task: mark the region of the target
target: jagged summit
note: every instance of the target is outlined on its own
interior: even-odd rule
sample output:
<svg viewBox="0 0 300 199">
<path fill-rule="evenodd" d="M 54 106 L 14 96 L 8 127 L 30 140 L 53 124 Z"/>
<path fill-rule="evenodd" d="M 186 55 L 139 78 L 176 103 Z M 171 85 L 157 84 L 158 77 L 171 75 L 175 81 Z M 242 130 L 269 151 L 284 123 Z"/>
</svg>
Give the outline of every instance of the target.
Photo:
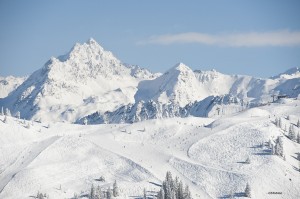
<svg viewBox="0 0 300 199">
<path fill-rule="evenodd" d="M 139 81 L 151 79 L 157 77 L 150 72 L 140 67 L 127 67 L 109 51 L 104 50 L 93 38 L 82 44 L 76 43 L 67 55 L 56 57 L 51 57 L 42 68 L 36 71 L 17 89 L 1 102 L 4 107 L 9 107 L 13 113 L 21 110 L 21 116 L 29 119 L 56 120 L 74 121 L 79 117 L 94 111 L 99 110 L 105 111 L 112 110 L 122 105 L 134 102 L 134 95 Z"/>
<path fill-rule="evenodd" d="M 168 71 L 172 70 L 185 71 L 190 70 L 192 69 L 188 67 L 188 66 L 181 62 L 180 62 L 176 64 Z"/>
<path fill-rule="evenodd" d="M 88 39 L 85 43 L 90 44 L 88 45 L 95 44 L 99 45 L 97 41 L 93 38 L 92 37 Z"/>
</svg>

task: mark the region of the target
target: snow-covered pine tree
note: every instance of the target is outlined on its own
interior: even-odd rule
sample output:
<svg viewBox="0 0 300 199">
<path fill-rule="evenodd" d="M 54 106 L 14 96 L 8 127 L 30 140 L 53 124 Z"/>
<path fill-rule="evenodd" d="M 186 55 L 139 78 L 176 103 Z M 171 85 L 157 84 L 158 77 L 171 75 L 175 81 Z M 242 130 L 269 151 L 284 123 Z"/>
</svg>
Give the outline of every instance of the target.
<svg viewBox="0 0 300 199">
<path fill-rule="evenodd" d="M 96 199 L 96 196 L 94 186 L 92 183 L 90 192 L 89 196 L 89 199 Z"/>
<path fill-rule="evenodd" d="M 271 147 L 270 148 L 272 156 L 273 155 L 275 155 L 275 147 L 273 143 L 271 143 Z"/>
<path fill-rule="evenodd" d="M 10 110 L 7 108 L 5 110 L 5 115 L 7 116 L 11 116 Z"/>
<path fill-rule="evenodd" d="M 143 194 L 143 199 L 147 199 L 147 192 L 145 188 L 144 187 Z"/>
<path fill-rule="evenodd" d="M 107 199 L 111 199 L 112 197 L 112 192 L 110 186 L 107 190 L 106 195 Z"/>
<path fill-rule="evenodd" d="M 271 148 L 272 142 L 270 138 L 267 144 L 268 148 Z"/>
<path fill-rule="evenodd" d="M 300 135 L 298 131 L 297 138 L 297 143 L 299 143 L 300 145 Z"/>
<path fill-rule="evenodd" d="M 276 117 L 274 123 L 278 128 L 279 122 L 278 117 L 277 119 Z"/>
<path fill-rule="evenodd" d="M 116 180 L 115 181 L 113 184 L 113 196 L 115 197 L 119 196 L 119 190 Z"/>
<path fill-rule="evenodd" d="M 102 191 L 100 186 L 98 184 L 96 191 L 96 199 L 101 199 L 102 197 Z"/>
<path fill-rule="evenodd" d="M 283 129 L 282 128 L 282 120 L 283 119 L 279 118 L 279 128 Z"/>
<path fill-rule="evenodd" d="M 289 137 L 292 141 L 296 140 L 296 137 L 293 126 L 294 125 L 290 124 L 289 131 Z"/>
<path fill-rule="evenodd" d="M 71 199 L 78 199 L 78 197 L 77 193 L 74 193 L 73 198 Z"/>
<path fill-rule="evenodd" d="M 164 189 L 162 188 L 161 188 L 157 195 L 157 199 L 164 199 L 165 197 Z"/>
<path fill-rule="evenodd" d="M 282 137 L 278 137 L 276 142 L 275 149 L 275 154 L 279 156 L 284 157 L 284 155 L 283 142 Z"/>
<path fill-rule="evenodd" d="M 287 126 L 285 124 L 284 131 L 287 132 Z"/>
<path fill-rule="evenodd" d="M 297 123 L 297 127 L 300 128 L 300 120 L 298 119 Z"/>
<path fill-rule="evenodd" d="M 19 110 L 16 114 L 16 118 L 19 119 L 20 119 L 20 112 Z"/>
<path fill-rule="evenodd" d="M 177 199 L 184 199 L 184 197 L 183 184 L 181 180 L 178 184 L 177 190 L 177 194 L 175 195 L 177 195 Z"/>
<path fill-rule="evenodd" d="M 30 122 L 28 122 L 26 126 L 25 127 L 25 128 L 30 129 L 31 127 Z"/>
<path fill-rule="evenodd" d="M 248 157 L 245 162 L 246 164 L 250 164 L 251 162 L 249 157 Z"/>
<path fill-rule="evenodd" d="M 83 123 L 85 125 L 87 125 L 88 121 L 87 118 L 84 118 Z"/>
<path fill-rule="evenodd" d="M 247 183 L 245 190 L 245 196 L 251 198 L 251 189 L 249 184 Z"/>
<path fill-rule="evenodd" d="M 171 187 L 169 183 L 166 183 L 165 194 L 165 199 L 173 199 L 172 195 L 172 191 Z"/>
<path fill-rule="evenodd" d="M 187 184 L 184 191 L 184 199 L 192 199 L 190 189 L 189 191 L 189 187 Z"/>
</svg>

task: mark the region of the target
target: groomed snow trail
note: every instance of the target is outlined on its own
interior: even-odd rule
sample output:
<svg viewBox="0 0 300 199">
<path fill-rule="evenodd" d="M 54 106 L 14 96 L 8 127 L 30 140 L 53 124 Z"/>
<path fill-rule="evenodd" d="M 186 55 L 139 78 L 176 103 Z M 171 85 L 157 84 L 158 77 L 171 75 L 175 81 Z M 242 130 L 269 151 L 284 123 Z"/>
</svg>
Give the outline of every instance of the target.
<svg viewBox="0 0 300 199">
<path fill-rule="evenodd" d="M 26 147 L 16 160 L 0 174 L 0 196 L 4 189 L 7 184 L 13 179 L 15 175 L 25 168 L 40 154 L 48 147 L 52 144 L 59 138 L 61 137 L 57 136 L 54 136 L 39 142 L 34 143 L 34 144 L 27 147 Z"/>
</svg>

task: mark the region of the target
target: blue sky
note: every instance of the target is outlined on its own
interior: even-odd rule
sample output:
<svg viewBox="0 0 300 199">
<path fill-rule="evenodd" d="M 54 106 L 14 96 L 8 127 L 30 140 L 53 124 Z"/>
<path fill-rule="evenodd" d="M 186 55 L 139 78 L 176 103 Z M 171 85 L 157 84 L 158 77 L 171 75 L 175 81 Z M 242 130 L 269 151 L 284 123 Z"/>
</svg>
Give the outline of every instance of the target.
<svg viewBox="0 0 300 199">
<path fill-rule="evenodd" d="M 82 43 L 92 37 L 106 49 L 112 51 L 122 62 L 139 65 L 155 72 L 163 72 L 170 68 L 178 62 L 182 62 L 194 69 L 209 70 L 213 68 L 221 72 L 229 74 L 244 74 L 262 77 L 272 76 L 291 68 L 300 66 L 300 1 L 282 0 L 262 0 L 216 1 L 212 0 L 202 1 L 140 1 L 136 0 L 120 1 L 113 0 L 109 1 L 79 1 L 73 0 L 31 1 L 0 0 L 0 76 L 14 75 L 19 76 L 29 74 L 41 67 L 52 56 L 57 56 L 67 53 L 76 42 Z"/>
</svg>

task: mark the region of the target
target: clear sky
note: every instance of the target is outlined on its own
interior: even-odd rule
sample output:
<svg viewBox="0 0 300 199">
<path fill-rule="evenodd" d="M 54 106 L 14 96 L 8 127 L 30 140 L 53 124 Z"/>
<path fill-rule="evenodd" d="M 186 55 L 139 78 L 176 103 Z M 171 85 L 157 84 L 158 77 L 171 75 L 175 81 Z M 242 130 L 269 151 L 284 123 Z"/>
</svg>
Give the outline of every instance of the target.
<svg viewBox="0 0 300 199">
<path fill-rule="evenodd" d="M 235 1 L 231 0 L 183 1 L 162 1 L 154 0 L 150 1 L 130 0 L 125 1 L 109 0 L 80 0 L 56 0 L 46 1 L 38 0 L 34 1 L 30 0 L 0 0 L 0 76 L 14 75 L 19 76 L 27 75 L 39 68 L 52 56 L 57 56 L 67 53 L 76 42 L 82 43 L 92 37 L 106 49 L 112 51 L 123 63 L 136 64 L 149 69 L 154 72 L 163 72 L 177 63 L 182 62 L 194 69 L 209 70 L 214 68 L 218 71 L 229 74 L 244 74 L 262 77 L 272 76 L 291 68 L 300 66 L 300 0 L 280 0 L 243 0 Z"/>
</svg>

